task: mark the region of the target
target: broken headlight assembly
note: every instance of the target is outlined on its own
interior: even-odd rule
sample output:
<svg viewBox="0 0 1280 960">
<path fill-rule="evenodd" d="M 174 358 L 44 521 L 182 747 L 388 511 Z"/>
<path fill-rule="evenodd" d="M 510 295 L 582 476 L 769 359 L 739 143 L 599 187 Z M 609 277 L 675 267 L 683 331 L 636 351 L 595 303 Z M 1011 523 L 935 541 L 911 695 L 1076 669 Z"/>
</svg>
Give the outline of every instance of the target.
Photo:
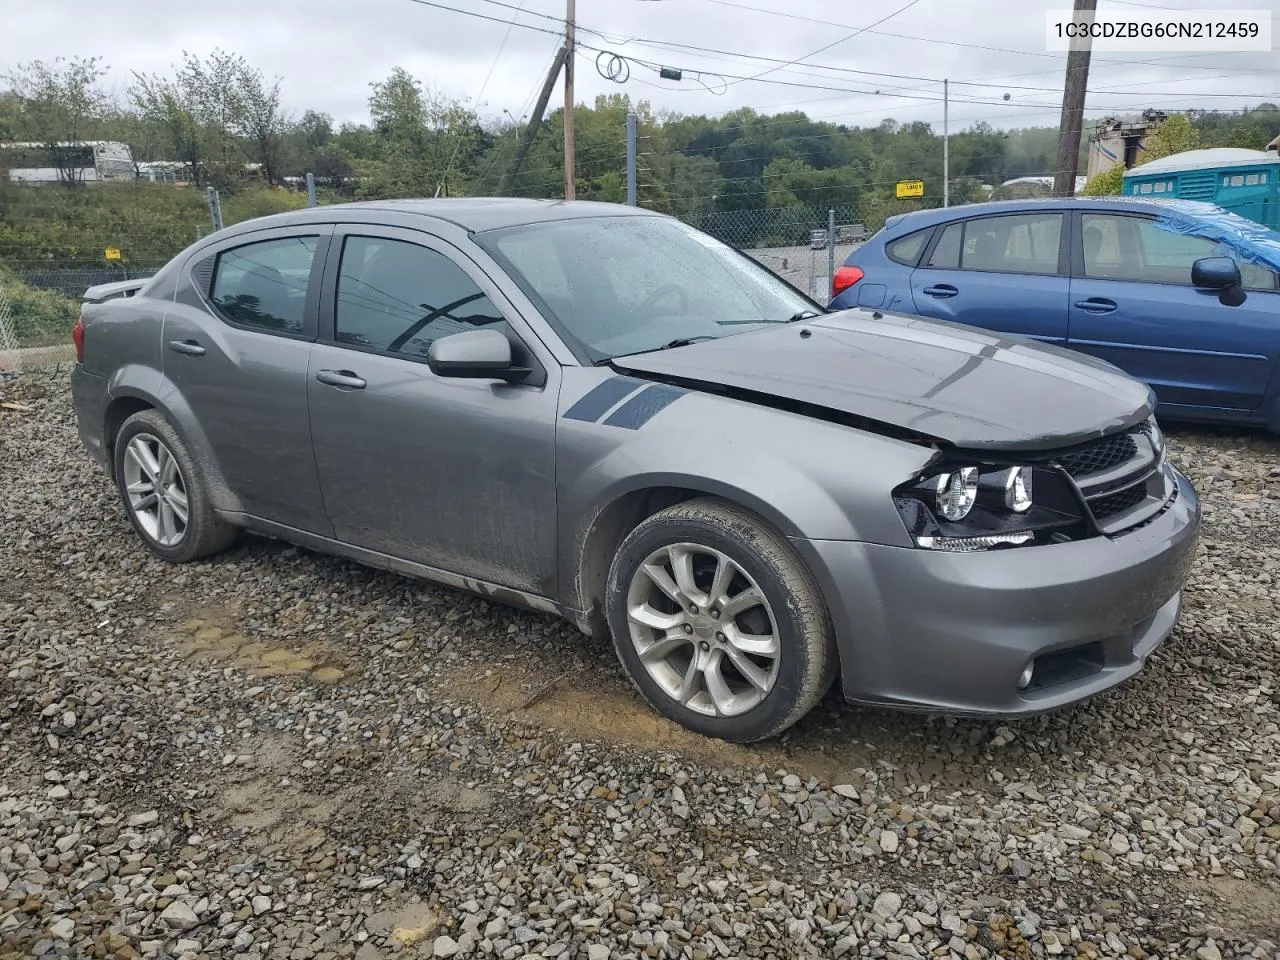
<svg viewBox="0 0 1280 960">
<path fill-rule="evenodd" d="M 1085 535 L 1084 513 L 1067 477 L 1056 467 L 1046 465 L 980 465 L 962 464 L 936 466 L 893 491 L 894 503 L 916 547 L 954 552 L 969 552 L 1075 540 Z"/>
</svg>

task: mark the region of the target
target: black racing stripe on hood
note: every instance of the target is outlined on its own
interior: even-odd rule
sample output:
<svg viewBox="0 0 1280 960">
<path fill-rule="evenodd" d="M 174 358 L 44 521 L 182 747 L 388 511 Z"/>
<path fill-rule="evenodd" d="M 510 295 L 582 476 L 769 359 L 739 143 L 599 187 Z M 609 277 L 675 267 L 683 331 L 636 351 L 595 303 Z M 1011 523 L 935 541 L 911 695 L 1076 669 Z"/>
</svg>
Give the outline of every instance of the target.
<svg viewBox="0 0 1280 960">
<path fill-rule="evenodd" d="M 571 419 L 587 422 L 595 422 L 614 406 L 645 385 L 646 381 L 624 376 L 615 376 L 601 382 L 577 401 L 563 414 L 563 418 Z"/>
<path fill-rule="evenodd" d="M 605 425 L 635 430 L 639 429 L 654 416 L 686 393 L 684 389 L 666 384 L 653 384 L 632 397 L 605 420 Z"/>
</svg>

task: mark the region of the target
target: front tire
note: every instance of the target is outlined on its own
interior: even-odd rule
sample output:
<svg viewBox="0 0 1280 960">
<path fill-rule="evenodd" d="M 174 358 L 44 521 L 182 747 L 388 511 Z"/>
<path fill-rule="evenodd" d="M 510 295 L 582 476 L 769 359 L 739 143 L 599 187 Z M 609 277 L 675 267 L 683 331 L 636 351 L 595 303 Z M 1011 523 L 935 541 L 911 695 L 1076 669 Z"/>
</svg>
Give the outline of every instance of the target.
<svg viewBox="0 0 1280 960">
<path fill-rule="evenodd" d="M 611 565 L 608 582 L 607 614 L 616 652 L 637 689 L 658 712 L 698 733 L 734 742 L 752 742 L 777 735 L 803 717 L 825 693 L 835 676 L 837 661 L 828 614 L 815 582 L 782 536 L 745 511 L 721 501 L 700 498 L 667 508 L 641 522 L 622 542 Z"/>
<path fill-rule="evenodd" d="M 114 446 L 115 475 L 126 513 L 135 530 L 153 553 L 170 562 L 185 563 L 223 550 L 233 542 L 238 532 L 237 528 L 223 520 L 214 510 L 203 475 L 179 434 L 157 410 L 143 410 L 127 418 L 116 435 Z"/>
</svg>

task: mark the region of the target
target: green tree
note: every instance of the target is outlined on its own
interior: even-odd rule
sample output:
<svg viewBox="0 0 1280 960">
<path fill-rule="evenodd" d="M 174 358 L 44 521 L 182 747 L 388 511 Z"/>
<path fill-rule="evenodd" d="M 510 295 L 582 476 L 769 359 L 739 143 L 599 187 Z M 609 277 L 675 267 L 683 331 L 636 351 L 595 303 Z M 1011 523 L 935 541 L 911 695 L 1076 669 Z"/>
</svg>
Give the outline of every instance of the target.
<svg viewBox="0 0 1280 960">
<path fill-rule="evenodd" d="M 280 94 L 280 78 L 268 83 L 260 71 L 241 61 L 237 65 L 235 98 L 237 102 L 232 118 L 232 130 L 246 141 L 251 156 L 260 167 L 263 177 L 268 184 L 276 184 L 282 157 L 283 139 L 289 125 L 288 115 L 281 109 Z"/>
<path fill-rule="evenodd" d="M 107 71 L 98 57 L 74 57 L 70 59 L 58 58 L 50 62 L 38 60 L 20 65 L 5 76 L 17 107 L 12 123 L 14 135 L 21 139 L 40 143 L 57 169 L 59 182 L 66 185 L 77 185 L 83 182 L 83 166 L 80 161 L 78 143 L 89 137 L 106 111 L 108 101 L 98 85 Z"/>
<path fill-rule="evenodd" d="M 243 173 L 243 154 L 236 135 L 244 128 L 245 114 L 242 78 L 250 69 L 242 57 L 216 48 L 206 59 L 184 51 L 182 64 L 175 66 L 172 78 L 134 73 L 135 81 L 129 92 L 130 99 L 144 119 L 164 131 L 166 148 L 189 168 L 191 179 L 198 185 L 210 182 L 229 184 L 241 180 Z"/>
</svg>

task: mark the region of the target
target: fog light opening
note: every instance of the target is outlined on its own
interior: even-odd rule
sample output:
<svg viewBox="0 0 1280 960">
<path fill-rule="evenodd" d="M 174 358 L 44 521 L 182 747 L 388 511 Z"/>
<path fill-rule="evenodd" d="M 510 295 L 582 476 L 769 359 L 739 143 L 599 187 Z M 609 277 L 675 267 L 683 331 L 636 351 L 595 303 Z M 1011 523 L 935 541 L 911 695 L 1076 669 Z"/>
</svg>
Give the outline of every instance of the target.
<svg viewBox="0 0 1280 960">
<path fill-rule="evenodd" d="M 1034 672 L 1034 661 L 1028 663 L 1021 673 L 1018 680 L 1018 690 L 1026 690 L 1031 684 Z"/>
</svg>

